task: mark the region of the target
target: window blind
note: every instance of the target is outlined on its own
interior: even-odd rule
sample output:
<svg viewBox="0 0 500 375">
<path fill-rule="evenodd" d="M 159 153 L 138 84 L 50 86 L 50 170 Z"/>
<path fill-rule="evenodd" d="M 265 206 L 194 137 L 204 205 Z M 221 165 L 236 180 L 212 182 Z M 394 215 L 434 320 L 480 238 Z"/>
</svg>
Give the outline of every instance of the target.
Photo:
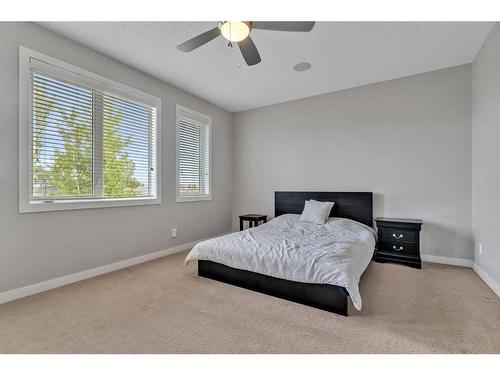
<svg viewBox="0 0 500 375">
<path fill-rule="evenodd" d="M 30 200 L 39 201 L 138 198 L 155 198 L 157 189 L 156 182 L 157 107 L 153 106 L 125 96 L 107 89 L 101 83 L 33 59 L 30 64 L 31 124 Z"/>
<path fill-rule="evenodd" d="M 211 195 L 210 188 L 210 118 L 190 110 L 179 107 L 177 115 L 178 123 L 178 200 L 189 200 L 210 199 Z"/>
</svg>

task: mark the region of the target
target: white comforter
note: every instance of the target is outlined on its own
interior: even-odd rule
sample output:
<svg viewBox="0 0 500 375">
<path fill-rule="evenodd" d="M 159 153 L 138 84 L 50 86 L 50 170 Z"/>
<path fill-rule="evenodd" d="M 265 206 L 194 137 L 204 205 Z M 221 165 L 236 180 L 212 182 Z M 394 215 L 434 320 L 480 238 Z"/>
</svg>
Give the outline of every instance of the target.
<svg viewBox="0 0 500 375">
<path fill-rule="evenodd" d="M 296 282 L 328 284 L 346 287 L 356 309 L 361 310 L 362 302 L 358 287 L 359 279 L 371 260 L 376 242 L 375 232 L 372 228 L 352 220 L 337 218 L 330 218 L 325 225 L 298 222 L 300 215 L 288 214 L 277 217 L 263 225 L 201 242 L 191 250 L 186 259 L 186 264 L 193 260 L 208 260 L 226 265 L 234 268 L 246 270 Z"/>
</svg>

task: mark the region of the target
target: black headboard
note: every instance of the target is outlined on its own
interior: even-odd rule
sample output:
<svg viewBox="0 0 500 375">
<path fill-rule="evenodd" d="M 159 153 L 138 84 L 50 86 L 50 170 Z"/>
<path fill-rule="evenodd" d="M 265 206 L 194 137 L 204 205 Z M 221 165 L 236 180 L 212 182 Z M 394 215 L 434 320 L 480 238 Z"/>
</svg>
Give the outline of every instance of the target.
<svg viewBox="0 0 500 375">
<path fill-rule="evenodd" d="M 304 201 L 312 199 L 319 201 L 329 201 L 336 202 L 330 214 L 330 217 L 339 217 L 351 219 L 362 223 L 373 228 L 373 192 L 295 192 L 275 191 L 275 217 L 285 214 L 301 214 L 304 208 Z"/>
</svg>

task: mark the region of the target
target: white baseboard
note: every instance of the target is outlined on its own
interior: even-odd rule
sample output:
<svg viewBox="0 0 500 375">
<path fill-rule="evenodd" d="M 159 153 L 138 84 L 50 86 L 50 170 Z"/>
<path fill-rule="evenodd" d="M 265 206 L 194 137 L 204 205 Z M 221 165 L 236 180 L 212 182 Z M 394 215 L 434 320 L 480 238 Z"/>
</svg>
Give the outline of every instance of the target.
<svg viewBox="0 0 500 375">
<path fill-rule="evenodd" d="M 475 263 L 473 265 L 473 269 L 476 273 L 487 285 L 489 287 L 494 291 L 499 298 L 500 298 L 500 284 L 495 281 L 479 264 Z"/>
<path fill-rule="evenodd" d="M 179 252 L 191 249 L 197 243 L 207 239 L 203 239 L 195 241 L 152 253 L 121 261 L 91 269 L 68 275 L 45 281 L 0 293 L 0 304 L 8 302 L 35 294 L 87 279 L 100 275 L 118 270 L 142 263 Z"/>
<path fill-rule="evenodd" d="M 473 261 L 469 259 L 457 258 L 445 257 L 437 256 L 433 255 L 421 254 L 421 257 L 422 261 L 436 263 L 466 267 L 472 267 L 473 265 Z"/>
<path fill-rule="evenodd" d="M 5 303 L 66 285 L 125 268 L 169 255 L 188 250 L 198 243 L 207 239 L 199 240 L 183 244 L 167 249 L 110 264 L 68 275 L 0 293 L 0 304 Z M 495 281 L 476 263 L 469 259 L 453 258 L 421 254 L 422 261 L 452 265 L 456 266 L 471 267 L 492 290 L 500 297 L 500 285 Z"/>
</svg>

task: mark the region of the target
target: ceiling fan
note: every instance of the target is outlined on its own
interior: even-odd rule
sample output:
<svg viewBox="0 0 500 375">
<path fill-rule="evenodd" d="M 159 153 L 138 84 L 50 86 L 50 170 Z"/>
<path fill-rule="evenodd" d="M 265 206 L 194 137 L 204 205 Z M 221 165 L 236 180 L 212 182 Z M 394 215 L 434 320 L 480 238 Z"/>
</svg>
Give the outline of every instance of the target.
<svg viewBox="0 0 500 375">
<path fill-rule="evenodd" d="M 220 21 L 216 27 L 201 34 L 177 46 L 178 49 L 185 52 L 189 52 L 207 43 L 222 34 L 223 37 L 228 40 L 228 46 L 232 47 L 232 43 L 237 43 L 246 62 L 249 66 L 257 64 L 262 61 L 260 55 L 253 41 L 250 36 L 252 29 L 258 29 L 274 31 L 301 32 L 307 32 L 311 31 L 316 22 L 299 22 L 263 21 Z"/>
</svg>

